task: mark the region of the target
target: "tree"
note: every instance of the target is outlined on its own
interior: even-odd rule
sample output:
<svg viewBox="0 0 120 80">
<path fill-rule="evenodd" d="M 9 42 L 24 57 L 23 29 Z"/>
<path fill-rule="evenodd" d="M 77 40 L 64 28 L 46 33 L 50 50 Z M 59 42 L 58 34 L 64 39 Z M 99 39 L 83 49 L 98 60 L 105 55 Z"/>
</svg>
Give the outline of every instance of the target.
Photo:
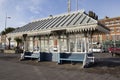
<svg viewBox="0 0 120 80">
<path fill-rule="evenodd" d="M 6 34 L 7 34 L 15 30 L 15 28 L 9 27 L 5 30 Z"/>
<path fill-rule="evenodd" d="M 6 34 L 5 31 L 2 31 L 1 34 L 4 35 Z"/>
<path fill-rule="evenodd" d="M 7 34 L 15 30 L 15 28 L 9 27 L 7 28 L 1 32 L 1 35 L 4 36 L 5 42 L 4 41 L 5 47 L 6 49 L 6 34 Z M 10 48 L 10 42 L 11 38 L 8 38 L 9 42 L 9 50 Z M 3 37 L 2 36 L 2 38 L 3 38 Z M 9 39 L 10 39 L 10 40 L 9 41 Z"/>
<path fill-rule="evenodd" d="M 19 48 L 19 44 L 22 43 L 22 39 L 21 39 L 17 37 L 14 39 L 17 43 L 17 48 Z"/>
<path fill-rule="evenodd" d="M 15 28 L 9 27 L 7 28 L 3 31 L 0 33 L 3 35 L 7 34 L 15 30 Z"/>
</svg>

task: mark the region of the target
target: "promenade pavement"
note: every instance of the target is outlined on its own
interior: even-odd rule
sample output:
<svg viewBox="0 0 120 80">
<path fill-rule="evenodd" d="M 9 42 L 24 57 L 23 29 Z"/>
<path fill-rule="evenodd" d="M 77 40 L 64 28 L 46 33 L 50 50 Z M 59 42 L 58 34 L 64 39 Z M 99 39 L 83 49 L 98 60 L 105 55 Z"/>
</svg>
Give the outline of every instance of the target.
<svg viewBox="0 0 120 80">
<path fill-rule="evenodd" d="M 81 64 L 73 64 L 75 65 L 67 64 L 58 65 L 54 62 L 41 62 L 37 63 L 35 60 L 31 60 L 19 61 L 20 54 L 4 54 L 0 53 L 0 80 L 120 80 L 120 57 L 112 57 L 110 54 L 106 53 L 98 53 L 94 54 L 96 58 L 96 63 L 88 68 L 84 68 L 86 69 L 81 68 Z"/>
</svg>

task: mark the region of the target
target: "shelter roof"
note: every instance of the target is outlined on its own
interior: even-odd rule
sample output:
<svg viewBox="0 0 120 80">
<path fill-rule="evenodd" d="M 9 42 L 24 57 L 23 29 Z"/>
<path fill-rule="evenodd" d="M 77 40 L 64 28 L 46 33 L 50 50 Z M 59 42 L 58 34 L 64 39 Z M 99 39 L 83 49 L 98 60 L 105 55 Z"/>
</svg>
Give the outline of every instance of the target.
<svg viewBox="0 0 120 80">
<path fill-rule="evenodd" d="M 82 10 L 81 11 L 69 13 L 55 16 L 52 16 L 38 20 L 33 21 L 19 28 L 18 28 L 14 31 L 11 33 L 28 33 L 30 34 L 32 32 L 37 34 L 40 33 L 38 34 L 45 33 L 50 33 L 52 31 L 57 30 L 66 29 L 67 32 L 80 31 L 96 30 L 96 29 L 101 32 L 108 33 L 109 31 L 108 27 L 107 29 L 104 25 L 102 25 L 96 20 L 90 17 Z"/>
</svg>

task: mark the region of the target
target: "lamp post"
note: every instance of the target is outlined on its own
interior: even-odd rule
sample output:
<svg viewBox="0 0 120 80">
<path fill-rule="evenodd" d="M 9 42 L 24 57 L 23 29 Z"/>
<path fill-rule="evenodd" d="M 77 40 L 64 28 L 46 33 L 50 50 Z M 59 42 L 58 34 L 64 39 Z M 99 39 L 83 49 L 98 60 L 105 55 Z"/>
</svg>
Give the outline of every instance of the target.
<svg viewBox="0 0 120 80">
<path fill-rule="evenodd" d="M 77 9 L 76 10 L 78 11 L 78 0 L 76 0 L 76 7 Z"/>
<path fill-rule="evenodd" d="M 114 47 L 116 47 L 116 33 L 114 36 Z"/>
<path fill-rule="evenodd" d="M 6 31 L 7 23 L 7 19 L 11 19 L 11 17 L 8 17 L 6 12 L 5 21 L 5 49 L 6 47 L 6 39 L 7 35 L 6 37 Z"/>
<path fill-rule="evenodd" d="M 71 9 L 71 0 L 68 0 L 68 13 L 70 13 Z"/>
</svg>

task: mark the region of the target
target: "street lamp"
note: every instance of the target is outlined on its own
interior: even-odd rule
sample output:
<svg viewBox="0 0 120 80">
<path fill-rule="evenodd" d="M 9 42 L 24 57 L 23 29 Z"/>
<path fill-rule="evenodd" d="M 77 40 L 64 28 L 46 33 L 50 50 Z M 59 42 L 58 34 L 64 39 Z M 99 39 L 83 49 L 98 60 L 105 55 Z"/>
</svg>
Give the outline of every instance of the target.
<svg viewBox="0 0 120 80">
<path fill-rule="evenodd" d="M 78 0 L 76 0 L 76 7 L 77 9 L 76 10 L 78 11 Z"/>
<path fill-rule="evenodd" d="M 6 31 L 7 23 L 7 19 L 11 19 L 11 17 L 8 17 L 6 12 L 5 21 L 5 49 L 6 47 Z"/>
<path fill-rule="evenodd" d="M 116 47 L 116 33 L 114 31 L 114 47 Z"/>
</svg>

